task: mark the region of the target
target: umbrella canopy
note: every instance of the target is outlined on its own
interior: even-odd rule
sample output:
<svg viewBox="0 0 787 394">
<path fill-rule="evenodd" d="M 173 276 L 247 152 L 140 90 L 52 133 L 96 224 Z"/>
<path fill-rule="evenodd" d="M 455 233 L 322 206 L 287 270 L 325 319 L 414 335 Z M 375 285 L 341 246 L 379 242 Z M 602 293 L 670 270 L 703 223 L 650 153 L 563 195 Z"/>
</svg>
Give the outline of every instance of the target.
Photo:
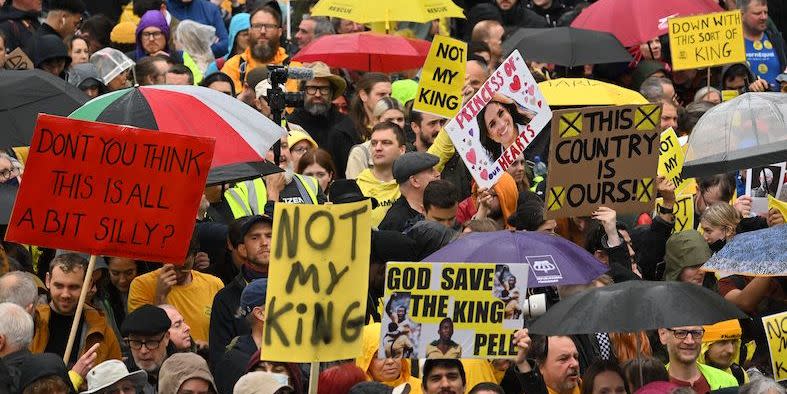
<svg viewBox="0 0 787 394">
<path fill-rule="evenodd" d="M 611 33 L 580 29 L 569 27 L 559 27 L 557 28 L 529 29 L 519 29 L 510 36 L 503 44 L 503 52 L 508 55 L 516 49 L 522 53 L 526 60 L 560 65 L 570 67 L 579 66 L 587 64 L 599 64 L 631 61 L 632 57 L 629 53 Z"/>
<path fill-rule="evenodd" d="M 387 73 L 421 68 L 428 54 L 430 45 L 428 41 L 397 36 L 366 32 L 360 33 L 326 35 L 317 39 L 299 51 L 293 60 L 306 63 L 307 62 L 322 61 L 334 68 L 344 68 L 363 71 L 373 71 Z"/>
<path fill-rule="evenodd" d="M 710 13 L 723 11 L 715 0 L 615 0 L 599 0 L 581 12 L 577 18 L 571 23 L 572 27 L 612 33 L 626 47 L 634 46 L 668 33 L 667 19 L 671 17 Z"/>
<path fill-rule="evenodd" d="M 539 87 L 550 106 L 580 106 L 603 105 L 620 105 L 647 104 L 648 102 L 640 93 L 612 84 L 594 80 L 581 78 L 560 78 L 539 83 Z"/>
<path fill-rule="evenodd" d="M 34 131 L 37 117 L 39 113 L 66 116 L 89 100 L 88 96 L 81 91 L 64 80 L 56 77 L 49 73 L 39 70 L 0 70 L 0 122 L 3 126 L 3 131 L 0 135 L 0 148 L 6 148 L 30 145 Z"/>
<path fill-rule="evenodd" d="M 72 118 L 131 126 L 180 134 L 215 138 L 216 142 L 209 184 L 213 184 L 252 178 L 261 175 L 278 172 L 278 168 L 272 164 L 258 164 L 265 172 L 254 172 L 247 162 L 264 162 L 264 155 L 283 133 L 282 129 L 257 111 L 218 91 L 198 86 L 165 85 L 129 88 L 117 91 L 95 98 L 69 115 Z"/>
<path fill-rule="evenodd" d="M 703 266 L 703 270 L 737 274 L 751 276 L 787 276 L 787 248 L 784 243 L 787 238 L 787 225 L 780 225 L 774 227 L 738 234 L 719 251 L 710 258 Z"/>
<path fill-rule="evenodd" d="M 494 232 L 471 233 L 460 238 L 422 260 L 428 262 L 460 262 L 477 263 L 528 264 L 531 269 L 528 278 L 528 288 L 560 285 L 583 284 L 589 283 L 607 271 L 608 267 L 599 262 L 595 257 L 575 244 L 560 237 L 538 232 L 517 232 L 505 230 Z"/>
<path fill-rule="evenodd" d="M 701 117 L 689 137 L 683 170 L 683 177 L 694 177 L 736 171 L 742 169 L 768 165 L 784 161 L 787 155 L 787 95 L 780 93 L 746 93 L 712 108 Z"/>
<path fill-rule="evenodd" d="M 19 187 L 18 183 L 12 183 L 0 183 L 0 225 L 5 225 L 9 223 L 10 217 Z"/>
<path fill-rule="evenodd" d="M 452 0 L 321 0 L 313 7 L 311 14 L 315 16 L 323 16 L 336 17 L 350 20 L 360 23 L 384 22 L 393 21 L 409 21 L 422 23 L 443 18 L 465 18 L 462 8 L 458 7 Z"/>
<path fill-rule="evenodd" d="M 695 284 L 679 282 L 647 281 L 633 280 L 588 290 L 561 301 L 551 307 L 529 327 L 531 333 L 546 335 L 562 335 L 591 334 L 601 332 L 631 332 L 683 326 L 706 325 L 732 319 L 744 319 L 749 317 L 718 294 Z"/>
</svg>

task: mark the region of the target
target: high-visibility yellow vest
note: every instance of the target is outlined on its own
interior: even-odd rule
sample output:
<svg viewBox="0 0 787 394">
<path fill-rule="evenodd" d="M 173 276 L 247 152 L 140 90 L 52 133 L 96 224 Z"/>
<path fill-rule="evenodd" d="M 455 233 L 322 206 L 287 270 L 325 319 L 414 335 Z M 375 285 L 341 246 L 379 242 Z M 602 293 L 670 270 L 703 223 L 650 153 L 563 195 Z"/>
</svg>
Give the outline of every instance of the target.
<svg viewBox="0 0 787 394">
<path fill-rule="evenodd" d="M 541 176 L 535 176 L 533 179 L 533 183 L 530 189 L 531 192 L 536 192 L 539 185 L 545 179 Z"/>
<path fill-rule="evenodd" d="M 224 197 L 236 219 L 241 217 L 264 213 L 265 205 L 268 199 L 266 186 L 262 178 L 257 178 L 238 183 L 224 192 Z M 311 204 L 317 204 L 318 185 L 317 181 L 313 177 L 294 174 L 294 180 L 299 192 L 299 193 L 306 203 Z"/>
</svg>

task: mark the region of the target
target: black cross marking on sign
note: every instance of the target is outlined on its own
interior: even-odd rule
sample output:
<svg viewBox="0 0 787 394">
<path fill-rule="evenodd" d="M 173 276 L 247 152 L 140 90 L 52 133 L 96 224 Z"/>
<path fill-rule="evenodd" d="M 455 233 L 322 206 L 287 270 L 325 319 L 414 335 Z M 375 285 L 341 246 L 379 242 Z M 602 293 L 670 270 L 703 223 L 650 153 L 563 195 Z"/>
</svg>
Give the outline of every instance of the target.
<svg viewBox="0 0 787 394">
<path fill-rule="evenodd" d="M 642 108 L 644 107 L 638 107 L 637 109 L 643 116 L 643 117 L 635 126 L 635 128 L 639 129 L 643 122 L 647 121 L 653 126 L 651 127 L 655 127 L 657 126 L 655 122 L 651 117 L 660 107 L 656 106 L 653 106 L 653 110 L 652 108 L 649 112 L 647 112 Z"/>
<path fill-rule="evenodd" d="M 574 113 L 575 116 L 573 120 L 570 119 L 565 116 L 561 116 L 561 120 L 565 122 L 567 126 L 566 129 L 562 130 L 560 134 L 561 137 L 564 137 L 566 133 L 568 133 L 572 128 L 577 134 L 581 134 L 581 130 L 577 127 L 576 123 L 578 120 L 581 121 L 582 117 L 580 113 Z"/>
<path fill-rule="evenodd" d="M 643 197 L 647 196 L 647 200 L 645 201 L 649 201 L 652 200 L 652 196 L 650 190 L 649 190 L 654 181 L 653 178 L 639 180 L 642 187 L 640 197 L 639 195 L 639 200 L 642 201 Z"/>
<path fill-rule="evenodd" d="M 561 188 L 558 192 L 556 192 L 556 188 L 551 188 L 550 191 L 553 197 L 552 201 L 549 205 L 547 209 L 549 210 L 553 210 L 553 206 L 557 203 L 557 209 L 562 208 L 562 206 L 560 202 L 560 197 L 565 193 L 565 189 Z"/>
</svg>

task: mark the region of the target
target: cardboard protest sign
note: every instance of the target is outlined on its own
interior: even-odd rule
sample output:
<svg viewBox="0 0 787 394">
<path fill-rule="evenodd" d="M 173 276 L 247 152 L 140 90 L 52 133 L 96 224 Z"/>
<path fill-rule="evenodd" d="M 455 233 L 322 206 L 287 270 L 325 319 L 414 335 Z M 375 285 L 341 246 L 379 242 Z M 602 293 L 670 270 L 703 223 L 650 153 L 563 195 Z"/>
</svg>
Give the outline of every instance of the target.
<svg viewBox="0 0 787 394">
<path fill-rule="evenodd" d="M 682 170 L 685 158 L 684 153 L 676 133 L 671 127 L 661 133 L 658 168 L 658 175 L 664 176 L 675 185 L 675 194 L 680 194 L 686 185 L 686 181 L 682 176 Z"/>
<path fill-rule="evenodd" d="M 780 313 L 768 316 L 762 318 L 763 325 L 768 339 L 768 344 L 770 352 L 773 372 L 773 376 L 774 380 L 779 381 L 787 380 L 787 312 Z"/>
<path fill-rule="evenodd" d="M 34 64 L 22 49 L 18 47 L 6 55 L 5 62 L 3 66 L 5 69 L 12 70 L 31 70 L 34 68 Z"/>
<path fill-rule="evenodd" d="M 503 171 L 513 163 L 536 137 L 551 118 L 551 110 L 517 49 L 515 50 L 488 79 L 479 90 L 462 108 L 445 127 L 458 153 L 462 158 L 479 187 L 490 188 L 497 182 Z M 488 141 L 489 150 L 483 146 L 482 141 Z"/>
<path fill-rule="evenodd" d="M 429 113 L 442 117 L 449 118 L 455 115 L 462 103 L 462 89 L 464 85 L 467 43 L 449 37 L 437 35 L 432 42 L 429 53 L 422 70 L 417 92 L 413 106 L 415 110 Z"/>
<path fill-rule="evenodd" d="M 525 325 L 528 264 L 455 263 L 387 263 L 386 282 L 379 358 L 401 357 L 410 358 L 510 358 L 516 356 L 516 348 L 512 341 L 513 333 Z"/>
<path fill-rule="evenodd" d="M 746 170 L 745 177 L 745 195 L 752 196 L 752 212 L 759 214 L 765 214 L 769 208 L 769 204 L 768 197 L 775 197 L 781 195 L 785 176 L 785 162 L 764 166 Z"/>
<path fill-rule="evenodd" d="M 734 63 L 744 63 L 746 59 L 741 14 L 739 10 L 683 17 L 677 17 L 668 19 L 671 57 L 674 70 L 695 69 Z"/>
<path fill-rule="evenodd" d="M 673 233 L 694 229 L 694 204 L 693 195 L 676 195 L 676 201 L 673 207 L 673 211 L 675 218 L 675 223 L 672 232 Z M 658 197 L 655 202 L 657 206 L 663 205 L 663 198 Z"/>
<path fill-rule="evenodd" d="M 547 219 L 589 215 L 599 206 L 606 206 L 616 210 L 618 214 L 647 212 L 653 207 L 660 140 L 660 104 L 594 107 L 556 111 L 553 115 L 545 215 Z"/>
<path fill-rule="evenodd" d="M 311 205 L 278 203 L 275 207 L 266 308 L 265 328 L 263 338 L 264 360 L 293 362 L 331 361 L 358 357 L 361 353 L 362 331 L 365 321 L 371 237 L 371 205 L 368 200 L 354 203 L 326 205 Z"/>
<path fill-rule="evenodd" d="M 24 175 L 11 217 L 6 239 L 15 242 L 101 255 L 183 264 L 194 226 L 197 212 L 212 159 L 215 141 L 211 138 L 201 138 L 101 123 L 78 120 L 42 114 L 38 118 L 27 161 Z"/>
</svg>

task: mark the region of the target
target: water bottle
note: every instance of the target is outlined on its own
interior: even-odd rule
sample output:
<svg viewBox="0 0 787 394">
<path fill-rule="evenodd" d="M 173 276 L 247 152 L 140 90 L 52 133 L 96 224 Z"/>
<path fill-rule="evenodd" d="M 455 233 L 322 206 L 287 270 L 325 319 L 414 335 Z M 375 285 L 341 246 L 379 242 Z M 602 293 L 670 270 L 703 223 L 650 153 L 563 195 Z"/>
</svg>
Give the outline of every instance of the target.
<svg viewBox="0 0 787 394">
<path fill-rule="evenodd" d="M 534 159 L 534 175 L 537 176 L 545 177 L 547 173 L 547 168 L 546 164 L 542 162 L 540 156 L 535 156 Z"/>
</svg>

